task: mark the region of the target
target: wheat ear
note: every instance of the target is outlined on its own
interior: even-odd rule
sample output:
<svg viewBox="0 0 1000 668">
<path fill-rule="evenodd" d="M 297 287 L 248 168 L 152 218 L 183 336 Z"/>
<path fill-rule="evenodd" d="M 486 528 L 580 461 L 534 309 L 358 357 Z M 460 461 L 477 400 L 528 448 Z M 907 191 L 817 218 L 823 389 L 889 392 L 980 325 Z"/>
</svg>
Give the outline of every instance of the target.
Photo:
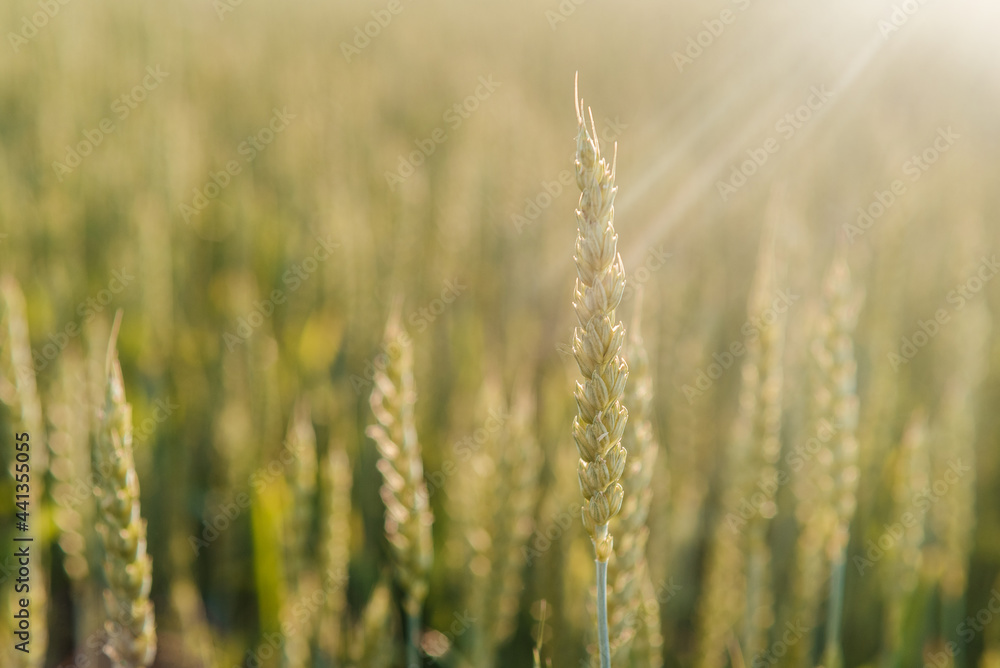
<svg viewBox="0 0 1000 668">
<path fill-rule="evenodd" d="M 827 619 L 824 664 L 825 668 L 840 668 L 843 662 L 840 645 L 840 627 L 843 604 L 846 552 L 850 525 L 856 506 L 856 492 L 858 480 L 858 444 L 856 438 L 858 408 L 853 333 L 861 303 L 860 296 L 852 287 L 849 271 L 841 245 L 826 277 L 824 287 L 826 312 L 821 324 L 823 345 L 817 351 L 823 384 L 820 390 L 821 405 L 825 406 L 824 412 L 836 428 L 829 447 L 831 458 L 828 469 L 833 483 L 831 505 L 837 521 L 829 545 L 832 574 Z"/>
<path fill-rule="evenodd" d="M 152 576 L 152 561 L 147 553 L 146 524 L 140 514 L 139 483 L 133 460 L 131 406 L 126 402 L 123 379 L 115 343 L 122 316 L 119 310 L 112 332 L 106 362 L 107 384 L 104 407 L 99 417 L 99 426 L 94 455 L 94 464 L 98 482 L 94 491 L 99 516 L 98 527 L 105 553 L 104 567 L 107 583 L 105 594 L 108 639 L 104 651 L 117 668 L 144 668 L 150 666 L 156 653 L 156 637 L 153 605 L 149 599 Z"/>
<path fill-rule="evenodd" d="M 516 631 L 515 621 L 524 587 L 522 577 L 526 559 L 524 548 L 534 528 L 534 513 L 540 497 L 539 477 L 543 460 L 542 453 L 534 433 L 534 394 L 526 383 L 520 383 L 514 393 L 510 418 L 500 437 L 489 442 L 489 458 L 494 464 L 482 476 L 469 477 L 482 493 L 484 514 L 470 535 L 477 561 L 484 566 L 473 604 L 480 631 L 472 650 L 472 664 L 480 668 L 495 666 L 496 649 Z"/>
<path fill-rule="evenodd" d="M 396 577 L 406 593 L 404 607 L 407 615 L 409 664 L 419 665 L 420 611 L 428 591 L 428 578 L 433 556 L 431 528 L 433 522 L 423 470 L 422 456 L 415 425 L 414 410 L 416 395 L 413 373 L 412 340 L 400 327 L 398 313 L 394 311 L 386 328 L 386 350 L 398 351 L 375 376 L 370 402 L 377 424 L 369 426 L 366 432 L 375 442 L 380 454 L 377 466 L 384 478 L 380 493 L 386 507 L 385 522 L 386 535 L 396 557 Z"/>
<path fill-rule="evenodd" d="M 724 471 L 725 488 L 722 493 L 722 503 L 725 514 L 716 524 L 708 566 L 707 583 L 699 610 L 700 626 L 697 666 L 701 668 L 718 668 L 724 664 L 726 649 L 735 643 L 734 634 L 742 621 L 739 649 L 749 662 L 762 650 L 773 618 L 773 598 L 770 574 L 770 550 L 767 541 L 767 527 L 776 510 L 773 496 L 777 489 L 776 462 L 779 456 L 782 397 L 782 363 L 785 317 L 776 313 L 774 321 L 759 328 L 759 335 L 746 341 L 746 360 L 742 363 L 738 414 L 734 426 L 728 467 Z M 775 255 L 775 220 L 773 216 L 766 220 L 759 247 L 755 272 L 747 307 L 749 321 L 759 322 L 774 298 L 780 266 Z M 748 520 L 737 513 L 758 490 L 758 486 L 772 490 Z"/>
<path fill-rule="evenodd" d="M 786 321 L 785 314 L 778 314 L 774 322 L 762 328 L 759 337 L 747 342 L 747 359 L 742 369 L 740 411 L 737 428 L 737 461 L 742 463 L 737 476 L 746 476 L 738 486 L 745 498 L 751 498 L 759 486 L 771 490 L 770 497 L 751 518 L 746 529 L 746 617 L 744 621 L 742 649 L 746 657 L 754 657 L 766 650 L 768 630 L 774 621 L 773 585 L 770 573 L 771 552 L 767 537 L 770 521 L 776 513 L 777 475 L 776 465 L 780 454 L 780 436 L 783 402 L 783 359 Z M 782 264 L 776 252 L 776 219 L 772 213 L 766 221 L 759 251 L 757 274 L 748 310 L 751 318 L 760 316 L 768 311 L 780 279 Z"/>
<path fill-rule="evenodd" d="M 394 637 L 396 633 L 395 619 L 392 612 L 393 606 L 390 584 L 384 577 L 376 586 L 368 603 L 362 613 L 360 620 L 353 630 L 350 654 L 353 666 L 361 668 L 389 668 L 397 665 Z M 408 663 L 407 668 L 412 668 Z"/>
<path fill-rule="evenodd" d="M 578 475 L 585 502 L 582 510 L 583 522 L 593 542 L 596 554 L 598 637 L 602 666 L 611 666 L 606 612 L 607 564 L 613 552 L 613 540 L 608 524 L 622 506 L 624 491 L 619 481 L 626 466 L 626 451 L 622 444 L 628 413 L 622 400 L 628 375 L 628 366 L 620 355 L 625 333 L 624 325 L 616 319 L 615 311 L 621 301 L 625 286 L 625 274 L 621 258 L 617 251 L 617 235 L 614 227 L 615 159 L 609 164 L 601 155 L 593 118 L 588 109 L 590 127 L 585 123 L 584 106 L 577 89 L 575 94 L 578 128 L 575 168 L 577 183 L 581 193 L 576 214 L 578 229 L 575 258 L 577 270 L 574 303 L 578 324 L 574 331 L 573 352 L 584 379 L 583 383 L 578 382 L 575 394 L 578 411 L 573 424 L 573 433 L 580 455 Z"/>
</svg>

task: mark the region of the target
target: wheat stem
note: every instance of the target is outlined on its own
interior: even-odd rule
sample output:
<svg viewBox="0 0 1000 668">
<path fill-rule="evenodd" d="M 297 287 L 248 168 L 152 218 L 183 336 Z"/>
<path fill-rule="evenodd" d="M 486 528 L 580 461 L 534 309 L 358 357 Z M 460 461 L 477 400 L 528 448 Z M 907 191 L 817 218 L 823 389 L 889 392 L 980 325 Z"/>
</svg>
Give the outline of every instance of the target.
<svg viewBox="0 0 1000 668">
<path fill-rule="evenodd" d="M 407 668 L 419 668 L 420 664 L 420 646 L 421 616 L 419 610 L 415 612 L 408 612 L 406 616 L 407 618 Z"/>
<path fill-rule="evenodd" d="M 824 668 L 841 668 L 843 661 L 840 645 L 840 632 L 843 607 L 845 576 L 845 556 L 843 552 L 833 565 L 826 631 L 826 646 L 824 660 Z"/>
<path fill-rule="evenodd" d="M 597 612 L 598 636 L 601 668 L 610 668 L 610 649 L 607 613 L 607 574 L 608 562 L 595 559 L 596 569 L 597 591 Z"/>
</svg>

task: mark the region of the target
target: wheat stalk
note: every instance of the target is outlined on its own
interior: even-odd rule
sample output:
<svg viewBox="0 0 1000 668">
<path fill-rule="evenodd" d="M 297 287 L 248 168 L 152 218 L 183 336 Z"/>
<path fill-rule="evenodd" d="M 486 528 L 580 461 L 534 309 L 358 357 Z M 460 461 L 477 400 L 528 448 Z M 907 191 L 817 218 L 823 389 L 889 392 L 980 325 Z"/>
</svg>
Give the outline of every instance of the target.
<svg viewBox="0 0 1000 668">
<path fill-rule="evenodd" d="M 617 251 L 617 235 L 614 227 L 615 159 L 609 164 L 601 155 L 592 113 L 589 129 L 584 118 L 584 106 L 577 89 L 575 93 L 578 128 L 575 168 L 577 183 L 581 193 L 576 213 L 578 228 L 575 258 L 577 273 L 574 301 L 578 324 L 574 332 L 572 351 L 585 381 L 577 384 L 575 395 L 578 411 L 573 424 L 573 435 L 579 451 L 578 477 L 585 502 L 582 510 L 583 522 L 595 547 L 598 608 L 598 637 L 602 667 L 610 667 L 610 653 L 606 613 L 607 565 L 613 551 L 613 540 L 608 524 L 622 506 L 624 491 L 619 481 L 625 469 L 627 453 L 621 442 L 629 414 L 622 401 L 628 374 L 628 366 L 620 355 L 625 333 L 624 325 L 616 319 L 615 310 L 621 302 L 625 286 L 625 274 L 621 258 Z"/>
<path fill-rule="evenodd" d="M 902 534 L 890 553 L 888 567 L 890 575 L 882 579 L 886 595 L 885 650 L 890 657 L 901 648 L 905 626 L 905 617 L 907 605 L 919 582 L 922 559 L 922 548 L 925 535 L 924 526 L 928 509 L 922 504 L 912 503 L 918 494 L 931 483 L 926 416 L 921 408 L 912 413 L 904 431 L 895 462 L 893 486 L 894 518 L 901 518 L 910 513 L 912 520 L 902 525 Z"/>
<path fill-rule="evenodd" d="M 418 664 L 421 608 L 428 592 L 428 578 L 433 556 L 431 530 L 433 519 L 429 505 L 429 498 L 423 475 L 423 462 L 415 425 L 414 410 L 416 395 L 412 366 L 412 341 L 399 325 L 398 312 L 394 311 L 386 327 L 386 349 L 399 350 L 386 366 L 375 374 L 370 404 L 377 423 L 369 426 L 365 433 L 375 441 L 380 455 L 377 466 L 384 480 L 380 493 L 386 507 L 385 532 L 396 558 L 396 577 L 406 593 L 404 604 L 409 629 L 408 664 Z"/>
<path fill-rule="evenodd" d="M 119 310 L 111 336 L 106 363 L 107 384 L 104 407 L 99 417 L 99 426 L 94 453 L 94 467 L 98 474 L 98 483 L 94 489 L 99 518 L 98 527 L 105 553 L 104 567 L 107 583 L 105 598 L 108 639 L 103 650 L 117 668 L 144 668 L 150 666 L 156 653 L 156 636 L 153 606 L 149 599 L 152 576 L 152 561 L 147 553 L 146 524 L 140 514 L 139 483 L 133 460 L 131 406 L 126 402 L 123 379 L 116 347 L 117 333 L 122 318 Z"/>
</svg>

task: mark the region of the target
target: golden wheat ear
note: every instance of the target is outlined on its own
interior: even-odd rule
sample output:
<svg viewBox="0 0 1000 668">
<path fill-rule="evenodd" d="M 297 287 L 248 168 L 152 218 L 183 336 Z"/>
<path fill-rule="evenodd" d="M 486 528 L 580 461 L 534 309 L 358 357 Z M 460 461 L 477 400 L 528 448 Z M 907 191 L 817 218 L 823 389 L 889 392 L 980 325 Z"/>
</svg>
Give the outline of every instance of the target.
<svg viewBox="0 0 1000 668">
<path fill-rule="evenodd" d="M 423 470 L 421 448 L 417 436 L 414 412 L 416 393 L 413 372 L 412 340 L 400 324 L 398 308 L 394 308 L 386 329 L 384 350 L 390 351 L 388 363 L 376 372 L 370 403 L 376 422 L 365 431 L 375 441 L 380 457 L 377 464 L 384 481 L 380 491 L 385 507 L 385 532 L 396 560 L 396 578 L 405 592 L 404 608 L 407 614 L 409 663 L 419 664 L 419 642 L 422 608 L 428 592 L 433 552 L 431 529 L 433 521 Z"/>
<path fill-rule="evenodd" d="M 629 368 L 620 354 L 625 336 L 625 326 L 617 319 L 616 310 L 624 295 L 625 273 L 617 247 L 617 235 L 614 227 L 615 159 L 610 163 L 602 156 L 592 115 L 588 108 L 589 128 L 584 117 L 585 108 L 576 86 L 575 97 L 578 128 L 575 167 L 577 183 L 581 191 L 576 215 L 578 229 L 575 257 L 577 276 L 573 304 L 578 320 L 573 339 L 573 352 L 584 380 L 577 385 L 575 395 L 578 413 L 573 422 L 573 436 L 579 451 L 578 478 L 585 501 L 582 511 L 583 521 L 595 548 L 598 609 L 598 636 L 602 667 L 611 666 L 606 611 L 607 565 L 613 551 L 613 540 L 608 524 L 622 507 L 624 491 L 620 481 L 626 465 L 626 453 L 622 440 L 628 416 L 623 399 Z"/>
<path fill-rule="evenodd" d="M 106 365 L 107 382 L 104 405 L 100 414 L 94 457 L 97 484 L 94 491 L 98 513 L 98 529 L 104 549 L 104 568 L 107 584 L 104 594 L 107 615 L 106 630 L 108 635 L 104 650 L 116 668 L 145 668 L 151 665 L 156 653 L 156 632 L 153 606 L 149 599 L 152 577 L 152 562 L 147 550 L 145 521 L 141 517 L 139 483 L 133 460 L 131 407 L 126 400 L 123 378 L 117 351 L 117 336 L 123 315 L 118 311 L 109 344 Z"/>
</svg>

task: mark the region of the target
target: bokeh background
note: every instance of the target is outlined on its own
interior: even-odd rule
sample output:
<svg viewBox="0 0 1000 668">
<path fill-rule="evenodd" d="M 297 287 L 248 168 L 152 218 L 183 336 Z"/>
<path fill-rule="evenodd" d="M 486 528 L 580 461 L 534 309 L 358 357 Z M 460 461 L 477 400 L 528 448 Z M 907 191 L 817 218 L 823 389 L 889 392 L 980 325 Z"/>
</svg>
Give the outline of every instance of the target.
<svg viewBox="0 0 1000 668">
<path fill-rule="evenodd" d="M 366 636 L 389 647 L 402 642 L 398 588 L 381 601 L 372 594 L 390 571 L 374 443 L 365 436 L 372 371 L 394 303 L 414 343 L 417 424 L 427 473 L 438 472 L 496 411 L 531 393 L 530 430 L 544 455 L 526 545 L 537 552 L 523 570 L 512 631 L 498 649 L 498 665 L 529 665 L 545 600 L 542 660 L 563 667 L 587 661 L 592 548 L 578 520 L 572 389 L 579 373 L 567 347 L 573 328 L 575 73 L 607 156 L 618 142 L 616 228 L 630 285 L 642 287 L 642 331 L 651 358 L 653 428 L 659 442 L 648 555 L 652 582 L 673 592 L 661 602 L 664 665 L 695 666 L 706 569 L 715 527 L 725 516 L 726 452 L 739 408 L 738 361 L 693 398 L 684 389 L 742 334 L 764 223 L 773 220 L 783 289 L 801 297 L 789 308 L 781 440 L 786 452 L 808 438 L 810 349 L 824 274 L 839 242 L 865 299 L 854 341 L 858 363 L 860 481 L 847 558 L 862 556 L 894 520 L 900 444 L 914 414 L 925 416 L 932 481 L 959 455 L 974 469 L 931 508 L 921 551 L 919 592 L 906 599 L 905 651 L 886 652 L 889 558 L 863 573 L 847 570 L 843 639 L 846 665 L 928 665 L 949 638 L 962 650 L 942 665 L 997 666 L 1000 621 L 960 640 L 956 624 L 986 607 L 1000 570 L 999 351 L 991 314 L 1000 306 L 1000 282 L 982 281 L 958 303 L 950 299 L 997 250 L 1000 54 L 995 47 L 1000 8 L 983 0 L 794 2 L 776 1 L 351 2 L 228 0 L 16 2 L 0 10 L 0 269 L 23 289 L 44 427 L 58 460 L 37 513 L 49 580 L 48 647 L 41 666 L 70 665 L 101 624 L 99 553 L 88 499 L 60 512 L 55 491 L 87 478 L 89 430 L 103 391 L 102 367 L 113 313 L 124 309 L 119 348 L 136 430 L 135 457 L 154 568 L 153 595 L 160 638 L 156 666 L 278 666 L 288 659 L 247 654 L 280 628 L 290 516 L 306 512 L 297 530 L 315 556 L 325 533 L 321 497 L 298 503 L 284 471 L 256 490 L 250 479 L 276 459 L 298 403 L 308 404 L 320 459 L 342 451 L 350 464 L 350 508 L 343 507 L 349 563 L 339 628 L 345 657 L 366 619 L 382 624 Z M 489 579 L 475 560 L 504 494 L 477 498 L 475 477 L 488 468 L 432 484 L 434 563 L 425 615 L 428 665 L 464 665 L 473 636 L 449 630 Z M 770 528 L 778 622 L 792 618 L 796 497 L 786 488 Z M 254 488 L 253 498 L 207 546 L 193 547 L 237 495 Z M 951 319 L 901 362 L 891 358 L 942 307 Z M 736 171 L 768 145 L 767 160 L 742 181 Z M 631 323 L 639 300 L 629 296 L 618 313 Z M 878 213 L 860 227 L 858 207 Z M 5 477 L 3 508 L 14 491 Z M 4 417 L 4 442 L 16 425 Z"/>
</svg>

